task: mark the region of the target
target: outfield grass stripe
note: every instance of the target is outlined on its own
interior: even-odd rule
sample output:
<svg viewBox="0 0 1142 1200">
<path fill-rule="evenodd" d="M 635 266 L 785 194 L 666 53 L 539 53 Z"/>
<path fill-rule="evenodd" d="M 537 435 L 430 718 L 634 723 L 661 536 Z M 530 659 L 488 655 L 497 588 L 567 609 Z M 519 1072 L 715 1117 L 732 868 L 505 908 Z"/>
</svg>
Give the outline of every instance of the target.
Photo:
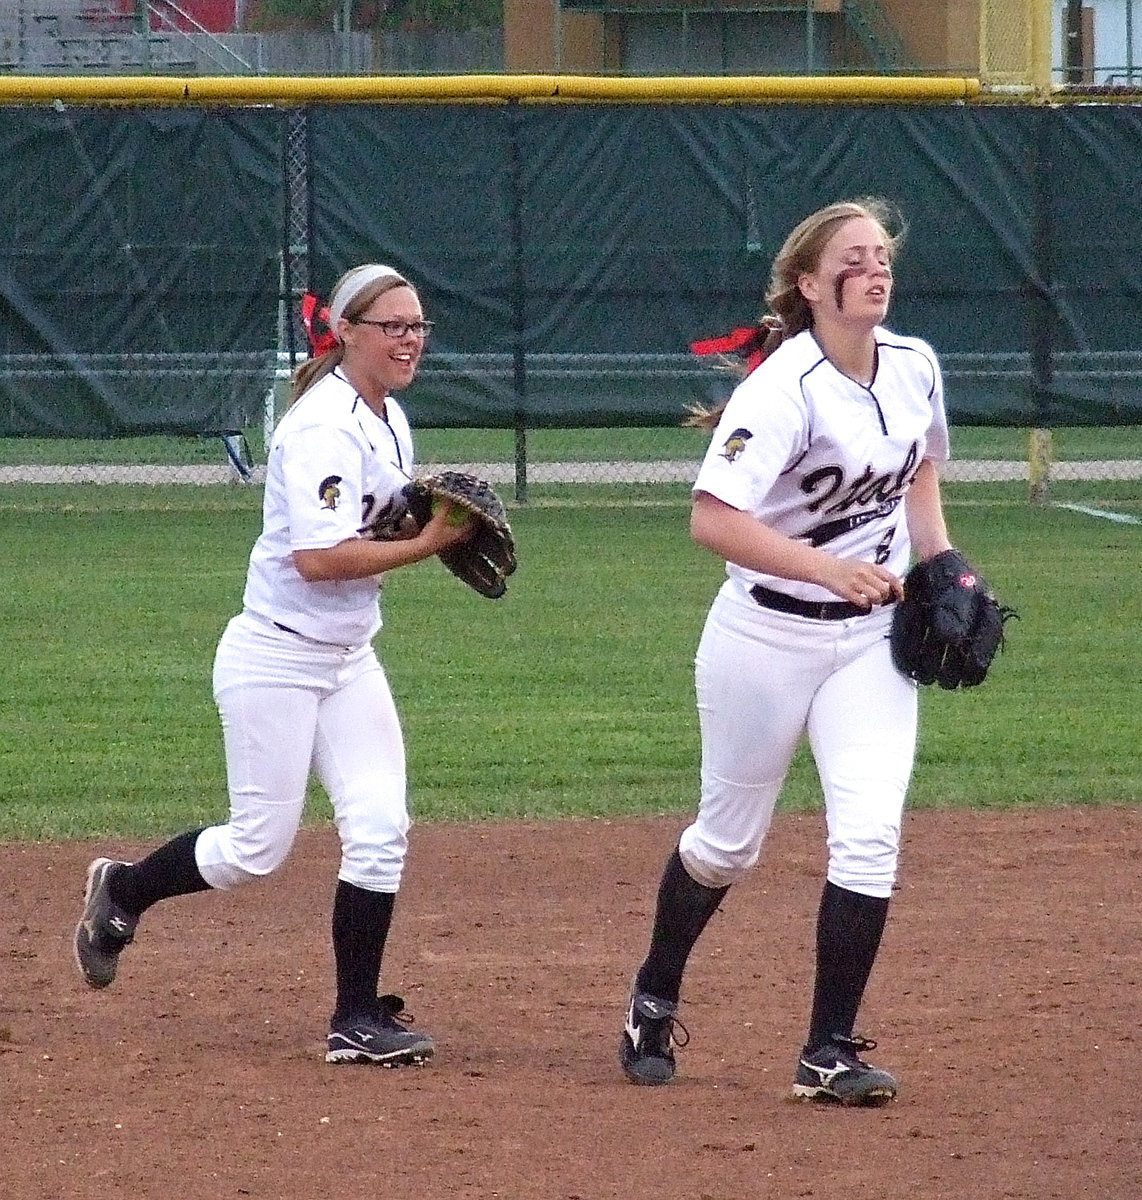
<svg viewBox="0 0 1142 1200">
<path fill-rule="evenodd" d="M 1127 514 L 1117 513 L 1072 503 L 1056 503 L 1055 507 L 1065 509 L 1087 515 L 1116 522 L 1142 525 L 1142 519 Z"/>
</svg>

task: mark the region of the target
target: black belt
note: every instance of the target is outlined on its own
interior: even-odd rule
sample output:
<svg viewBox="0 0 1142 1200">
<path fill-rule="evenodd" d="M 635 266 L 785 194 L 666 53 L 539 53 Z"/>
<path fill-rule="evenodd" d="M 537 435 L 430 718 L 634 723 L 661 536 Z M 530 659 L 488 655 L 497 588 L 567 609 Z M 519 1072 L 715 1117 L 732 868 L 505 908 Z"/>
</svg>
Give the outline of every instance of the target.
<svg viewBox="0 0 1142 1200">
<path fill-rule="evenodd" d="M 340 643 L 331 643 L 318 639 L 313 638 L 277 621 L 271 621 L 273 627 L 314 645 L 348 651 L 354 648 L 350 646 L 345 646 Z"/>
<path fill-rule="evenodd" d="M 849 602 L 839 601 L 818 602 L 801 599 L 755 584 L 750 590 L 750 595 L 761 606 L 778 611 L 818 620 L 840 620 L 869 614 L 872 610 Z"/>
</svg>

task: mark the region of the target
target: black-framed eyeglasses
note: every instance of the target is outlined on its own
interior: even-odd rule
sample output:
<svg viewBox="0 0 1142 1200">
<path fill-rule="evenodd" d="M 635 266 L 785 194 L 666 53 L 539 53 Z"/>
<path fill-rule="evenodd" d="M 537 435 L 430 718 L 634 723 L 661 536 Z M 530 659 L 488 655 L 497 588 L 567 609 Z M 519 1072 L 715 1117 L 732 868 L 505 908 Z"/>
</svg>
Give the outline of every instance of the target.
<svg viewBox="0 0 1142 1200">
<path fill-rule="evenodd" d="M 428 337 L 435 326 L 435 322 L 428 320 L 407 321 L 397 320 L 373 320 L 362 318 L 351 319 L 351 324 L 360 324 L 378 327 L 388 336 L 397 339 L 402 338 L 410 332 L 417 337 Z"/>
</svg>

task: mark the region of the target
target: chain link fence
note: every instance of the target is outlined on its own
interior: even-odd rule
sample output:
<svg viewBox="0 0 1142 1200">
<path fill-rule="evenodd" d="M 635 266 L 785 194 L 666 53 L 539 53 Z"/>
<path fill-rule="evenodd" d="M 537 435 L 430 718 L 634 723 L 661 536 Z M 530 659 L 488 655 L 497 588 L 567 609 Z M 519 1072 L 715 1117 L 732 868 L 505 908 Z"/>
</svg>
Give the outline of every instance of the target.
<svg viewBox="0 0 1142 1200">
<path fill-rule="evenodd" d="M 277 418 L 287 405 L 292 355 L 272 351 L 261 354 L 214 355 L 209 362 L 189 362 L 186 355 L 82 356 L 0 355 L 0 370 L 10 377 L 33 377 L 44 389 L 44 403 L 77 372 L 96 371 L 113 385 L 151 387 L 161 394 L 165 386 L 187 386 L 188 380 L 235 413 L 234 426 L 206 434 L 101 439 L 0 438 L 0 485 L 94 484 L 183 485 L 261 484 L 266 450 Z M 517 429 L 418 428 L 417 449 L 421 466 L 471 470 L 524 502 L 573 485 L 666 486 L 670 495 L 680 494 L 696 475 L 707 435 L 682 426 L 683 413 L 669 426 L 565 428 L 534 427 L 523 417 Z M 1045 498 L 1052 482 L 1142 481 L 1142 426 L 1041 430 L 960 425 L 953 428 L 954 457 L 943 472 L 947 482 L 1025 484 L 1033 501 Z M 730 393 L 736 375 L 689 354 L 528 355 L 525 384 L 536 392 L 639 388 L 647 392 L 683 381 L 713 406 Z M 1029 354 L 945 354 L 943 361 L 949 393 L 1032 387 L 1035 371 Z M 425 388 L 459 375 L 507 393 L 520 387 L 519 365 L 511 354 L 428 355 L 419 376 Z M 1053 379 L 1060 388 L 1092 384 L 1113 389 L 1116 380 L 1142 375 L 1142 353 L 1085 354 L 1059 353 Z M 304 271 L 304 231 L 300 219 L 294 228 L 294 273 Z M 282 342 L 301 337 L 296 329 L 281 328 Z M 259 419 L 249 399 L 262 394 Z"/>
<path fill-rule="evenodd" d="M 705 446 L 705 435 L 692 429 L 642 428 L 507 430 L 498 429 L 420 430 L 415 439 L 422 468 L 448 467 L 477 473 L 519 500 L 536 499 L 553 487 L 564 492 L 564 485 L 688 485 L 695 477 Z M 219 435 L 88 440 L 0 439 L 0 485 L 119 484 L 161 486 L 260 485 L 264 480 L 263 430 L 252 427 Z M 955 456 L 943 471 L 947 482 L 1017 484 L 1044 490 L 1055 482 L 1142 481 L 1142 428 L 1070 429 L 1043 431 L 953 427 Z"/>
</svg>

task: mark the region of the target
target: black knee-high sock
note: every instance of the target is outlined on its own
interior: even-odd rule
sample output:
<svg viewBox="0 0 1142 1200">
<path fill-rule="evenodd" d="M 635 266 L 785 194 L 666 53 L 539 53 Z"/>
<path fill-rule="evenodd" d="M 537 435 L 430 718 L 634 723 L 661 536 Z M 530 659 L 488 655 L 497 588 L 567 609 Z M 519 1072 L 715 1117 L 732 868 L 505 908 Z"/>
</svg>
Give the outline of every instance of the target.
<svg viewBox="0 0 1142 1200">
<path fill-rule="evenodd" d="M 339 879 L 336 890 L 333 909 L 332 932 L 336 972 L 336 1000 L 334 1018 L 350 1018 L 371 1013 L 377 994 L 381 960 L 395 905 L 395 893 L 369 891 Z"/>
<path fill-rule="evenodd" d="M 878 951 L 887 916 L 889 900 L 857 893 L 826 882 L 818 914 L 816 942 L 816 972 L 811 1020 L 806 1050 L 810 1052 L 827 1043 L 834 1034 L 849 1037 Z"/>
<path fill-rule="evenodd" d="M 672 1002 L 678 1002 L 683 973 L 689 956 L 698 938 L 728 891 L 729 887 L 713 888 L 698 883 L 686 870 L 676 848 L 668 859 L 658 892 L 656 913 L 648 955 L 637 975 L 636 984 L 638 990 Z"/>
<path fill-rule="evenodd" d="M 138 915 L 157 902 L 172 897 L 207 890 L 209 886 L 199 873 L 194 854 L 194 846 L 203 829 L 198 829 L 178 835 L 139 862 L 111 874 L 108 887 L 112 900 L 130 913 Z"/>
</svg>

